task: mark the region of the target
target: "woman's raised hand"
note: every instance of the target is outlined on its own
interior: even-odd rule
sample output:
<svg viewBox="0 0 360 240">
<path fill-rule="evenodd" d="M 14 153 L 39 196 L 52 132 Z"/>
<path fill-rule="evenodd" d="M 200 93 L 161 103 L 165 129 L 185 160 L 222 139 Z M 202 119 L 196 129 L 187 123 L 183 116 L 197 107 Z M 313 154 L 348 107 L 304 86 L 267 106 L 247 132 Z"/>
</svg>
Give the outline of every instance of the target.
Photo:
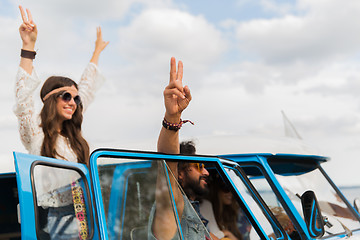
<svg viewBox="0 0 360 240">
<path fill-rule="evenodd" d="M 172 57 L 170 67 L 170 78 L 169 85 L 165 88 L 164 93 L 164 99 L 166 111 L 165 116 L 166 120 L 172 123 L 179 123 L 182 111 L 188 106 L 192 98 L 188 86 L 183 86 L 182 82 L 183 72 L 183 64 L 180 60 L 178 63 L 178 67 L 176 70 L 176 61 L 174 57 Z"/>
<path fill-rule="evenodd" d="M 35 46 L 35 44 L 37 37 L 37 27 L 33 20 L 31 13 L 27 8 L 26 10 L 26 14 L 22 6 L 20 5 L 19 7 L 21 15 L 23 22 L 20 27 L 19 30 L 20 34 L 23 44 L 23 49 L 33 51 Z"/>
<path fill-rule="evenodd" d="M 97 27 L 97 38 L 95 42 L 95 49 L 92 57 L 90 61 L 91 62 L 95 64 L 98 64 L 98 62 L 100 54 L 105 48 L 109 43 L 109 41 L 106 42 L 104 41 L 103 40 L 101 29 L 101 27 Z"/>
<path fill-rule="evenodd" d="M 97 38 L 95 44 L 95 51 L 99 51 L 100 52 L 104 50 L 105 48 L 109 43 L 109 41 L 106 42 L 104 41 L 103 40 L 101 29 L 101 27 L 97 27 Z"/>
</svg>

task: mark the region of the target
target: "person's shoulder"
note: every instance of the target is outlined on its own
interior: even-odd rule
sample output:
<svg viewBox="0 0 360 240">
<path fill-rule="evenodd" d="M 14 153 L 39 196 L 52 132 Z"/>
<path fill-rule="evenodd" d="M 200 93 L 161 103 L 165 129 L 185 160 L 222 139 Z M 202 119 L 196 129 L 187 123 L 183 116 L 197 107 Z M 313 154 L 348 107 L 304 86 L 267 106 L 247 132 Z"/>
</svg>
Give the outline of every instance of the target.
<svg viewBox="0 0 360 240">
<path fill-rule="evenodd" d="M 203 199 L 200 204 L 200 212 L 202 208 L 203 209 L 210 209 L 208 208 L 212 209 L 212 204 L 209 200 L 205 199 Z"/>
<path fill-rule="evenodd" d="M 211 206 L 212 206 L 212 203 L 207 199 L 203 199 L 200 204 L 202 205 Z"/>
</svg>

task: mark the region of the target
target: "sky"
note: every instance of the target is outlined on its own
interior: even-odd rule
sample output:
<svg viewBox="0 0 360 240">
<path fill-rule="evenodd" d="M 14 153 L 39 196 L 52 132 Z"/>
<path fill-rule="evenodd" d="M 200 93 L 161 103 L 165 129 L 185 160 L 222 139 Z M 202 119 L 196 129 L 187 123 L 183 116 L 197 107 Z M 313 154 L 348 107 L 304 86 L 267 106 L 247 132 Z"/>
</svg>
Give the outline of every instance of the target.
<svg viewBox="0 0 360 240">
<path fill-rule="evenodd" d="M 99 68 L 107 80 L 97 94 L 95 100 L 84 115 L 83 134 L 92 148 L 109 147 L 121 149 L 156 150 L 156 142 L 164 112 L 162 91 L 168 83 L 170 57 L 184 62 L 184 83 L 190 87 L 193 99 L 189 107 L 183 112 L 183 119 L 191 119 L 196 125 L 185 124 L 181 130 L 181 140 L 192 139 L 198 144 L 198 153 L 205 154 L 256 152 L 286 152 L 320 154 L 332 158 L 323 167 L 338 185 L 360 185 L 359 169 L 360 143 L 360 35 L 360 2 L 356 0 L 288 0 L 234 0 L 220 1 L 210 0 L 184 1 L 160 0 L 98 0 L 0 0 L 1 75 L 0 82 L 0 128 L 1 136 L 0 155 L 3 169 L 13 169 L 12 151 L 26 152 L 20 141 L 16 118 L 13 112 L 14 101 L 14 84 L 20 58 L 21 41 L 18 31 L 21 21 L 18 5 L 29 8 L 38 27 L 37 54 L 33 65 L 42 82 L 51 75 L 62 75 L 78 80 L 91 57 L 96 36 L 96 27 L 101 25 L 104 40 L 111 41 L 100 57 Z M 282 110 L 301 136 L 302 141 L 285 136 Z M 37 112 L 42 108 L 38 88 L 35 93 Z"/>
</svg>

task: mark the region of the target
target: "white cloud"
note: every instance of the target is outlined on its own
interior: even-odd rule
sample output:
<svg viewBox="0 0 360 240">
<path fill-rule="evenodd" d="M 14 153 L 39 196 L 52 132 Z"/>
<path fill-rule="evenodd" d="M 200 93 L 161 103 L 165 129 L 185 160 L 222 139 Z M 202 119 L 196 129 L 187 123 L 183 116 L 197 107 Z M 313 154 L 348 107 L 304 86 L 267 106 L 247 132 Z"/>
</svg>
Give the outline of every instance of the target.
<svg viewBox="0 0 360 240">
<path fill-rule="evenodd" d="M 344 1 L 333 0 L 331 1 L 304 1 L 299 4 L 299 11 L 306 9 L 304 16 L 286 15 L 283 17 L 272 19 L 258 19 L 246 22 L 240 23 L 236 31 L 237 37 L 240 42 L 240 48 L 245 51 L 250 51 L 257 54 L 260 58 L 265 60 L 270 63 L 274 63 L 278 62 L 285 63 L 297 61 L 314 62 L 327 61 L 343 57 L 347 57 L 360 49 L 360 45 L 357 40 L 360 36 L 360 27 L 357 23 L 359 19 L 360 4 L 356 1 Z"/>
<path fill-rule="evenodd" d="M 97 1 L 79 0 L 75 1 L 69 0 L 54 0 L 50 1 L 44 0 L 35 1 L 27 0 L 22 0 L 21 3 L 24 7 L 28 8 L 37 15 L 41 12 L 44 17 L 48 19 L 61 19 L 64 21 L 71 19 L 83 20 L 87 21 L 115 19 L 121 19 L 127 12 L 132 4 L 140 1 L 135 0 L 124 0 L 120 1 L 108 0 Z"/>
<path fill-rule="evenodd" d="M 226 48 L 226 43 L 222 37 L 220 32 L 213 26 L 202 16 L 194 16 L 188 13 L 174 9 L 147 9 L 134 19 L 129 26 L 123 27 L 119 30 L 119 36 L 120 40 L 119 44 L 121 52 L 128 59 L 132 61 L 141 61 L 148 62 L 150 58 L 152 61 L 175 55 L 181 56 L 182 59 L 187 59 L 193 63 L 201 63 L 205 65 L 215 61 L 223 53 Z"/>
<path fill-rule="evenodd" d="M 274 1 L 270 0 L 261 0 L 260 3 L 261 7 L 267 12 L 272 12 L 283 15 L 283 14 L 287 14 L 293 10 L 294 10 L 295 7 L 293 3 L 291 2 Z"/>
<path fill-rule="evenodd" d="M 188 84 L 200 84 L 199 76 L 204 76 L 208 71 L 221 57 L 227 47 L 227 43 L 219 31 L 202 16 L 194 16 L 188 13 L 174 9 L 165 8 L 151 8 L 143 11 L 132 20 L 129 25 L 120 28 L 117 46 L 119 59 L 115 60 L 117 62 L 126 62 L 126 64 L 119 64 L 117 71 L 121 72 L 122 78 L 126 80 L 128 92 L 135 93 L 142 89 L 148 93 L 158 95 L 159 89 L 163 89 L 168 80 L 169 64 L 170 57 L 173 56 L 178 60 L 182 60 L 184 64 L 184 81 Z"/>
<path fill-rule="evenodd" d="M 78 0 L 74 1 L 70 0 L 51 0 L 53 1 L 41 0 L 34 1 L 30 0 L 21 0 L 20 4 L 29 9 L 37 15 L 41 14 L 46 19 L 50 20 L 50 19 L 58 21 L 59 23 L 68 21 L 87 22 L 96 22 L 105 21 L 122 20 L 135 12 L 151 7 L 171 7 L 173 4 L 171 0 L 156 0 L 152 1 L 142 0 L 104 0 L 100 1 L 88 0 Z"/>
</svg>

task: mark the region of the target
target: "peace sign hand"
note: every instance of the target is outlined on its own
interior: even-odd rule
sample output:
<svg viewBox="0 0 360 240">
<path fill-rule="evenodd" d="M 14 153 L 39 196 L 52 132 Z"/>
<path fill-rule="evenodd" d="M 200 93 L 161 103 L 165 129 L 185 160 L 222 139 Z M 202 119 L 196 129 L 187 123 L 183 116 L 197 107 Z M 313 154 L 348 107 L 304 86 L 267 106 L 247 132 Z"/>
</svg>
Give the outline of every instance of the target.
<svg viewBox="0 0 360 240">
<path fill-rule="evenodd" d="M 95 44 L 95 51 L 100 52 L 98 53 L 102 52 L 109 43 L 109 41 L 104 42 L 102 35 L 101 28 L 100 26 L 96 28 L 97 32 L 97 38 Z"/>
<path fill-rule="evenodd" d="M 192 98 L 190 92 L 188 85 L 183 87 L 182 83 L 183 71 L 183 64 L 180 60 L 178 63 L 178 68 L 176 71 L 176 61 L 174 57 L 172 57 L 170 67 L 170 78 L 169 85 L 165 88 L 164 93 L 164 99 L 166 111 L 165 116 L 166 120 L 172 123 L 179 123 L 180 121 L 182 111 L 187 108 Z"/>
<path fill-rule="evenodd" d="M 19 7 L 21 15 L 23 22 L 21 25 L 19 29 L 20 34 L 23 44 L 23 49 L 33 51 L 37 37 L 37 27 L 35 23 L 33 21 L 31 13 L 27 8 L 26 10 L 26 14 L 22 6 L 20 5 Z M 27 17 L 26 15 L 27 12 Z"/>
</svg>

